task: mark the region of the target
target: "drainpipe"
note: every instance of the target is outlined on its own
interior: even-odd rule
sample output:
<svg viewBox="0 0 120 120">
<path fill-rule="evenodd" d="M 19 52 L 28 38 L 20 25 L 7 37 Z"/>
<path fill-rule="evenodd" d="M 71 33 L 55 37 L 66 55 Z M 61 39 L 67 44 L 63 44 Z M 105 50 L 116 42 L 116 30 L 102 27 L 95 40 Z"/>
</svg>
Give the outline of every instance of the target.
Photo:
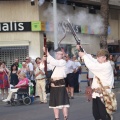
<svg viewBox="0 0 120 120">
<path fill-rule="evenodd" d="M 54 49 L 57 49 L 58 47 L 58 41 L 57 37 L 58 33 L 57 28 L 58 27 L 57 20 L 57 4 L 56 0 L 53 0 L 53 14 L 54 28 Z"/>
</svg>

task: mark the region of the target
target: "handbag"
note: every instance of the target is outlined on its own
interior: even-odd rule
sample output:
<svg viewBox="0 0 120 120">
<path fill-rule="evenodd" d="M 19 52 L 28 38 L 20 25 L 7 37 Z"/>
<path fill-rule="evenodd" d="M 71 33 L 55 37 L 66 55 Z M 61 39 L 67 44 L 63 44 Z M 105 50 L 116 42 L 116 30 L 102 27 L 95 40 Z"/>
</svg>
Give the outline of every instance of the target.
<svg viewBox="0 0 120 120">
<path fill-rule="evenodd" d="M 29 85 L 30 91 L 30 95 L 33 95 L 34 91 L 34 89 L 32 85 L 30 87 Z"/>
<path fill-rule="evenodd" d="M 46 77 L 47 79 L 46 78 L 46 83 L 45 90 L 46 88 L 46 93 L 49 93 L 50 91 L 51 78 L 52 75 L 56 67 L 56 65 L 53 70 L 52 72 L 52 70 L 47 73 Z"/>
<path fill-rule="evenodd" d="M 30 80 L 29 83 L 29 95 L 33 95 L 34 91 L 34 87 L 32 86 L 34 86 L 32 82 Z"/>
<path fill-rule="evenodd" d="M 103 97 L 103 101 L 105 105 L 107 113 L 111 115 L 113 114 L 113 111 L 114 113 L 117 109 L 117 102 L 115 94 L 112 92 L 114 91 L 108 92 L 107 91 L 102 84 L 99 78 L 97 78 L 98 82 L 99 86 L 100 85 L 102 92 Z"/>
<path fill-rule="evenodd" d="M 91 101 L 92 99 L 92 90 L 91 86 L 87 86 L 85 90 L 85 94 L 87 98 L 88 101 Z"/>
<path fill-rule="evenodd" d="M 48 72 L 47 77 L 46 75 L 47 78 L 47 80 L 48 78 L 50 82 L 51 78 L 51 77 L 56 67 L 56 65 L 53 70 L 52 72 L 52 70 Z"/>
<path fill-rule="evenodd" d="M 53 71 L 51 70 L 49 71 L 47 71 L 46 78 L 49 79 L 50 79 Z"/>
</svg>

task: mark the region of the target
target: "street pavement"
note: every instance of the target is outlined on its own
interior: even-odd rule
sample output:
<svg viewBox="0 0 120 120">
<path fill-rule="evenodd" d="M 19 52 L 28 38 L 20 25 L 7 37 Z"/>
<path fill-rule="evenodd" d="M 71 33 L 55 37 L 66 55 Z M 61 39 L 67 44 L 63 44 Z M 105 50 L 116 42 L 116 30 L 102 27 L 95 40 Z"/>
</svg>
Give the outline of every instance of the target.
<svg viewBox="0 0 120 120">
<path fill-rule="evenodd" d="M 54 117 L 53 110 L 48 108 L 49 107 L 48 104 L 40 104 L 39 99 L 38 97 L 37 99 L 35 99 L 34 103 L 28 106 L 23 105 L 19 106 L 15 106 L 7 105 L 7 104 L 0 101 L 0 120 L 54 120 Z M 75 93 L 75 99 L 70 99 L 69 117 L 69 120 L 94 120 L 92 113 L 92 102 L 87 102 L 86 98 L 84 94 L 84 90 L 85 90 L 86 83 L 82 83 L 82 92 L 78 93 Z M 117 82 L 116 85 L 116 89 L 113 91 L 116 93 L 118 104 L 118 109 L 116 113 L 114 113 L 114 120 L 120 120 L 120 87 L 120 82 Z M 60 112 L 60 120 L 63 120 L 62 109 Z"/>
</svg>

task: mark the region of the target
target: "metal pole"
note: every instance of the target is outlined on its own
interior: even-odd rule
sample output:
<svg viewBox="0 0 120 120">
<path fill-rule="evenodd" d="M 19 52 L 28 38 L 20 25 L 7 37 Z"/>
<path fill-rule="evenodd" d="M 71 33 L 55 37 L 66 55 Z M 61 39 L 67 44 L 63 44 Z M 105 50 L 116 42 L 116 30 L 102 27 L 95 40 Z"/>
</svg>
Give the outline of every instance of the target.
<svg viewBox="0 0 120 120">
<path fill-rule="evenodd" d="M 57 19 L 57 4 L 56 0 L 53 0 L 53 14 L 54 28 L 54 49 L 57 49 L 58 48 L 58 44 L 57 33 L 58 35 L 57 26 L 58 28 Z"/>
</svg>

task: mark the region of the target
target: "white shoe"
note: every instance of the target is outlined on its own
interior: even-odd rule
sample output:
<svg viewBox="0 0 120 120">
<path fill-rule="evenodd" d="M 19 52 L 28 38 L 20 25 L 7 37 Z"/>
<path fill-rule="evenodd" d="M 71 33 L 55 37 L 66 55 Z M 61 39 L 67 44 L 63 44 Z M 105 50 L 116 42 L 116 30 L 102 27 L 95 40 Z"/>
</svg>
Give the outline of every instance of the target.
<svg viewBox="0 0 120 120">
<path fill-rule="evenodd" d="M 1 100 L 4 100 L 4 97 L 2 97 Z"/>
<path fill-rule="evenodd" d="M 8 102 L 10 100 L 7 99 L 5 99 L 1 101 L 5 102 Z"/>
</svg>

